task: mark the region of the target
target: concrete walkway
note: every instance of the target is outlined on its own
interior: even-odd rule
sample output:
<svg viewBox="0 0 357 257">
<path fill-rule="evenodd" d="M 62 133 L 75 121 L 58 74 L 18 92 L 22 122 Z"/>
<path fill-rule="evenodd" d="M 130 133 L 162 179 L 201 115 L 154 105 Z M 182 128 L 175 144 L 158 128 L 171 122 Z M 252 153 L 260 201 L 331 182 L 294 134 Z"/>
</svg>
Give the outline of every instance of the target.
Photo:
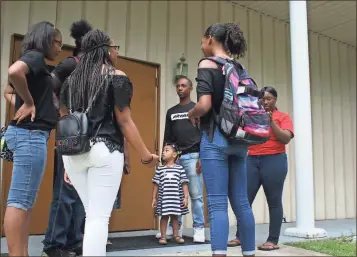
<svg viewBox="0 0 357 257">
<path fill-rule="evenodd" d="M 271 251 L 259 251 L 259 249 L 256 253 L 256 256 L 329 256 L 324 254 L 323 254 L 298 248 L 282 245 L 279 250 Z M 170 254 L 155 255 L 155 254 L 149 256 L 208 256 L 212 255 L 210 250 L 201 250 L 203 251 L 183 252 L 177 252 Z M 240 247 L 236 247 L 234 248 L 230 248 L 229 247 L 227 256 L 242 256 Z"/>
<path fill-rule="evenodd" d="M 208 244 L 204 244 L 202 245 L 198 245 L 171 247 L 158 248 L 141 250 L 139 250 L 108 252 L 107 256 L 211 256 L 210 245 Z M 339 237 L 343 235 L 347 235 L 356 234 L 356 219 L 345 219 L 341 220 L 334 220 L 316 221 L 316 227 L 323 228 L 328 232 L 329 237 Z M 326 256 L 301 249 L 280 245 L 281 249 L 274 251 L 257 251 L 257 256 Z M 29 254 L 32 256 L 40 256 L 43 247 L 42 242 L 44 236 L 31 236 L 29 243 Z M 264 243 L 268 235 L 268 224 L 258 224 L 256 227 L 256 244 L 258 245 Z M 157 231 L 138 231 L 136 232 L 112 233 L 111 232 L 110 237 L 121 237 L 151 235 L 155 235 Z M 287 227 L 294 227 L 295 223 L 283 223 L 281 231 L 280 244 L 288 242 L 305 241 L 306 239 L 287 237 L 282 234 Z M 241 250 L 240 246 L 235 248 L 229 248 L 228 256 L 241 256 Z M 2 237 L 1 240 L 1 253 L 8 253 L 7 247 L 6 238 Z M 192 236 L 194 230 L 190 229 L 185 229 L 183 235 Z M 230 227 L 230 239 L 234 237 L 235 231 L 235 227 Z M 209 239 L 209 229 L 206 229 L 206 235 Z"/>
</svg>

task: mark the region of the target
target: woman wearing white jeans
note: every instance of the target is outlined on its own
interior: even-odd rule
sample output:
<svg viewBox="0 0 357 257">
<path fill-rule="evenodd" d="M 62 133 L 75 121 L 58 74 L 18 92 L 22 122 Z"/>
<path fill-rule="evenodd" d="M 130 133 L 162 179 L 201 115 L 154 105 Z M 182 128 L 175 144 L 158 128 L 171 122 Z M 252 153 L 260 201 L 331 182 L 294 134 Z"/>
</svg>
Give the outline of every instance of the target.
<svg viewBox="0 0 357 257">
<path fill-rule="evenodd" d="M 86 218 L 83 245 L 83 256 L 105 256 L 108 233 L 108 225 L 113 206 L 121 181 L 124 163 L 124 136 L 141 156 L 141 162 L 148 167 L 154 167 L 160 157 L 149 152 L 144 143 L 131 117 L 130 106 L 133 88 L 129 78 L 121 71 L 115 69 L 119 47 L 114 44 L 107 34 L 99 30 L 93 30 L 85 35 L 82 40 L 82 46 L 84 53 L 74 71 L 65 82 L 61 91 L 61 115 L 68 113 L 68 107 L 70 103 L 73 110 L 92 108 L 88 113 L 89 123 L 93 132 L 90 152 L 74 156 L 63 156 L 64 166 L 70 180 L 77 191 L 83 203 L 86 213 Z M 71 92 L 69 96 L 69 87 Z"/>
</svg>

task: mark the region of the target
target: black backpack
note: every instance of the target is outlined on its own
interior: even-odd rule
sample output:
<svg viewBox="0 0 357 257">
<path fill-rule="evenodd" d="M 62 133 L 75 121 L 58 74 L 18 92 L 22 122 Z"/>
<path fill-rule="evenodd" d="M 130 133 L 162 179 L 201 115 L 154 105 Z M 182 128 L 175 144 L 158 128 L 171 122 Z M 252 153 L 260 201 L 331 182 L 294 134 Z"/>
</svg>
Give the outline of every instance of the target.
<svg viewBox="0 0 357 257">
<path fill-rule="evenodd" d="M 69 87 L 69 114 L 64 116 L 60 118 L 57 124 L 56 131 L 56 138 L 55 142 L 57 151 L 62 155 L 68 156 L 79 155 L 90 151 L 90 140 L 95 137 L 98 133 L 102 124 L 100 124 L 95 134 L 93 136 L 92 132 L 91 125 L 88 119 L 88 114 L 99 93 L 99 91 L 95 94 L 93 98 L 88 105 L 88 108 L 84 112 L 72 110 L 71 91 L 71 87 Z M 107 83 L 107 75 L 103 82 L 103 83 Z"/>
</svg>

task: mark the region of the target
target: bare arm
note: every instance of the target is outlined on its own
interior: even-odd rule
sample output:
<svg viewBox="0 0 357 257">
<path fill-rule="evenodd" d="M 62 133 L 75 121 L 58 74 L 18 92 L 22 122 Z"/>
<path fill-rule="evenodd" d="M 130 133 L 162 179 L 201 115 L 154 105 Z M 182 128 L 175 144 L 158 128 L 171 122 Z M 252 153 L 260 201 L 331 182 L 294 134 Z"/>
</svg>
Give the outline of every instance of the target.
<svg viewBox="0 0 357 257">
<path fill-rule="evenodd" d="M 202 95 L 199 99 L 198 103 L 195 106 L 189 113 L 189 116 L 192 117 L 201 117 L 203 116 L 211 109 L 212 105 L 212 99 L 211 95 Z"/>
<path fill-rule="evenodd" d="M 11 83 L 14 87 L 18 95 L 19 95 L 26 105 L 33 105 L 34 103 L 33 99 L 29 91 L 27 82 L 26 77 L 26 76 L 30 71 L 29 67 L 28 66 L 25 62 L 21 61 L 16 61 L 14 64 L 9 67 L 8 72 L 8 76 Z"/>
<path fill-rule="evenodd" d="M 274 134 L 277 138 L 280 143 L 284 144 L 288 144 L 290 141 L 292 137 L 292 133 L 289 130 L 285 129 L 281 129 L 272 119 L 271 123 L 271 127 Z"/>
<path fill-rule="evenodd" d="M 155 199 L 157 199 L 158 189 L 158 184 L 154 183 L 153 182 L 154 187 L 153 185 L 153 192 L 152 197 L 153 201 Z"/>
<path fill-rule="evenodd" d="M 156 208 L 157 206 L 157 198 L 158 188 L 158 184 L 154 183 L 153 191 L 152 200 L 152 208 Z"/>
<path fill-rule="evenodd" d="M 6 101 L 11 102 L 11 104 L 14 108 L 16 100 L 15 91 L 10 85 L 7 85 L 4 90 L 4 99 L 5 97 Z"/>
<path fill-rule="evenodd" d="M 189 113 L 189 117 L 200 117 L 204 116 L 207 112 L 211 110 L 212 106 L 212 95 L 210 94 L 205 94 L 200 96 L 198 102 L 195 106 Z M 198 68 L 201 69 L 208 68 L 213 69 L 217 69 L 218 67 L 216 63 L 210 60 L 205 60 L 201 61 Z"/>
<path fill-rule="evenodd" d="M 184 197 L 186 199 L 188 199 L 189 190 L 188 189 L 188 183 L 183 183 L 182 187 L 183 185 L 183 189 Z"/>
</svg>

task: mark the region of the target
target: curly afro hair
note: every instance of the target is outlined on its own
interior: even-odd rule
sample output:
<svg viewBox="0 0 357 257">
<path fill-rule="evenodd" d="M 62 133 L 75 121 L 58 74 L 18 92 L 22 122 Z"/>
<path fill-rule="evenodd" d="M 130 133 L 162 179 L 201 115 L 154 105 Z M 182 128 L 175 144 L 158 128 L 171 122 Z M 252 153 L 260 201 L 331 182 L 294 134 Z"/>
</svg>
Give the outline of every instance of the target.
<svg viewBox="0 0 357 257">
<path fill-rule="evenodd" d="M 82 19 L 82 20 L 75 22 L 72 23 L 70 30 L 70 36 L 74 38 L 75 42 L 75 48 L 72 54 L 76 56 L 79 53 L 81 49 L 81 45 L 83 36 L 93 29 L 91 25 L 88 22 L 88 21 Z"/>
</svg>

